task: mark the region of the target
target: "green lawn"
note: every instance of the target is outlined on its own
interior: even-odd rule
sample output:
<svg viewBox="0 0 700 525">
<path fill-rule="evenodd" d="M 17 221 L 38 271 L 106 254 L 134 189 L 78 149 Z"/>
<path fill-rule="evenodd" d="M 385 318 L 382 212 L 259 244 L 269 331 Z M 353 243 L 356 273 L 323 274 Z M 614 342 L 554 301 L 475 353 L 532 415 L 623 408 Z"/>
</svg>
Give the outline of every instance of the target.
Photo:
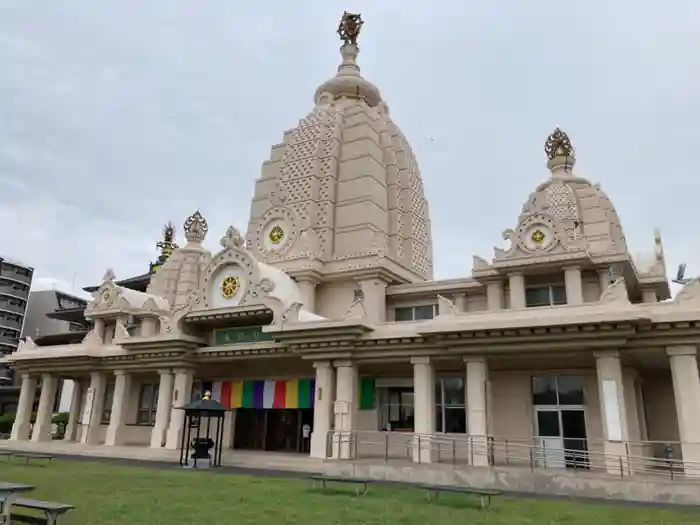
<svg viewBox="0 0 700 525">
<path fill-rule="evenodd" d="M 170 525 L 174 524 L 223 525 L 341 524 L 444 525 L 460 524 L 615 525 L 661 525 L 700 524 L 700 511 L 668 510 L 528 499 L 496 498 L 491 509 L 484 511 L 478 510 L 478 499 L 460 495 L 442 494 L 439 503 L 427 503 L 425 493 L 417 489 L 375 485 L 366 497 L 355 497 L 352 486 L 325 493 L 311 490 L 309 481 L 296 479 L 238 476 L 221 473 L 118 466 L 110 463 L 79 461 L 56 461 L 46 467 L 7 464 L 0 459 L 0 479 L 37 485 L 32 497 L 74 504 L 78 508 L 69 514 L 63 525 Z"/>
</svg>

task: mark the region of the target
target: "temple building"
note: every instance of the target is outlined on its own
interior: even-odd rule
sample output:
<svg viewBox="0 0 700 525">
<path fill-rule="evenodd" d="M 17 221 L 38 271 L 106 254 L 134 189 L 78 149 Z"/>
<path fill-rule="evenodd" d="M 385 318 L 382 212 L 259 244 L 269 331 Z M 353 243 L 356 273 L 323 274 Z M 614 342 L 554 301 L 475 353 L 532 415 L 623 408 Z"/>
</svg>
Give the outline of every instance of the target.
<svg viewBox="0 0 700 525">
<path fill-rule="evenodd" d="M 94 325 L 81 342 L 46 349 L 28 339 L 8 359 L 23 383 L 11 440 L 50 441 L 51 413 L 59 380 L 75 381 L 66 440 L 80 446 L 131 446 L 174 449 L 181 444 L 184 413 L 178 408 L 208 389 L 226 408 L 224 448 L 298 452 L 321 458 L 351 458 L 391 455 L 422 463 L 461 459 L 477 467 L 512 462 L 518 457 L 561 466 L 617 468 L 620 459 L 672 457 L 700 469 L 700 378 L 696 356 L 700 330 L 700 280 L 690 280 L 672 300 L 660 234 L 651 235 L 648 255 L 631 256 L 618 213 L 603 189 L 577 174 L 575 148 L 566 133 L 558 128 L 545 140 L 542 176 L 503 235 L 509 246 L 488 257 L 474 256 L 471 276 L 434 280 L 430 214 L 417 161 L 378 87 L 362 75 L 358 62 L 361 17 L 345 13 L 339 28 L 342 60 L 336 74 L 316 88 L 311 110 L 273 146 L 256 183 L 246 232 L 228 227 L 215 254 L 203 246 L 209 230 L 204 214 L 197 211 L 184 222 L 185 246 L 172 246 L 143 291 L 126 288 L 109 269 L 84 314 Z M 30 424 L 37 381 L 41 386 L 36 423 Z"/>
</svg>

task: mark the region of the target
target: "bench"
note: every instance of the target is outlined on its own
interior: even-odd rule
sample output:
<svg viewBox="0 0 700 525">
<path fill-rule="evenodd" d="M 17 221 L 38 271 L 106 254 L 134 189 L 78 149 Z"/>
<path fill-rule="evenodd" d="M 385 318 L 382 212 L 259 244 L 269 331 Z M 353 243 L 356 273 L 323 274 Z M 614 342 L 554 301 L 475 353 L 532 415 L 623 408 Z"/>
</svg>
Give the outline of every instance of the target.
<svg viewBox="0 0 700 525">
<path fill-rule="evenodd" d="M 319 482 L 322 489 L 326 490 L 328 482 L 343 483 L 354 484 L 358 485 L 356 489 L 356 494 L 359 496 L 363 496 L 367 494 L 369 490 L 368 485 L 375 481 L 371 479 L 367 479 L 347 477 L 339 477 L 316 475 L 309 478 L 313 483 L 314 490 Z M 359 485 L 363 485 L 361 489 Z"/>
<path fill-rule="evenodd" d="M 4 450 L 0 450 L 0 456 L 4 456 L 6 457 L 8 462 L 9 462 L 12 455 L 12 452 Z"/>
<path fill-rule="evenodd" d="M 73 505 L 19 498 L 12 502 L 13 510 L 19 508 L 43 512 L 44 517 L 12 513 L 10 519 L 12 523 L 16 522 L 37 525 L 54 525 L 58 524 L 60 518 L 68 511 L 74 509 Z"/>
<path fill-rule="evenodd" d="M 419 487 L 427 491 L 428 501 L 437 500 L 438 494 L 441 492 L 471 494 L 480 496 L 481 504 L 481 508 L 485 509 L 489 507 L 491 502 L 491 497 L 502 495 L 502 491 L 491 489 L 479 489 L 467 487 L 431 485 L 422 485 Z"/>
<path fill-rule="evenodd" d="M 53 456 L 45 454 L 26 453 L 12 452 L 11 457 L 21 458 L 25 459 L 25 464 L 29 464 L 29 460 L 46 460 L 50 464 L 53 458 Z"/>
</svg>

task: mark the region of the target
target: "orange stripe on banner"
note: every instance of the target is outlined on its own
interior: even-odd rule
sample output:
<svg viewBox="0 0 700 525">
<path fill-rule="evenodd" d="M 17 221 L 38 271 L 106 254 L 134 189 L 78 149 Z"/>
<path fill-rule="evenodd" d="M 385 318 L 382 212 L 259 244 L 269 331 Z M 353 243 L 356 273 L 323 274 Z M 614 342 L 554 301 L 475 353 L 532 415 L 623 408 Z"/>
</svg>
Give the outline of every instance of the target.
<svg viewBox="0 0 700 525">
<path fill-rule="evenodd" d="M 243 381 L 232 381 L 230 389 L 230 408 L 242 408 L 243 404 L 242 403 Z"/>
</svg>

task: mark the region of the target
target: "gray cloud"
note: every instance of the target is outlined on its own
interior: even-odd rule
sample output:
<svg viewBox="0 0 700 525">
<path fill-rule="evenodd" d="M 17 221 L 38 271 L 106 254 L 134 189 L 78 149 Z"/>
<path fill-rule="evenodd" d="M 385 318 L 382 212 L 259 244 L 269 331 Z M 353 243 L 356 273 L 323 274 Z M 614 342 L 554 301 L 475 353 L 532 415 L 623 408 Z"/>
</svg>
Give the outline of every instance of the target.
<svg viewBox="0 0 700 525">
<path fill-rule="evenodd" d="M 198 207 L 210 222 L 212 245 L 229 223 L 245 228 L 254 181 L 272 146 L 310 110 L 314 88 L 334 73 L 338 60 L 335 26 L 344 8 L 361 11 L 366 22 L 361 41 L 363 73 L 378 85 L 417 154 L 431 205 L 437 277 L 469 274 L 472 253 L 489 257 L 504 228 L 512 227 L 528 194 L 547 176 L 541 144 L 556 124 L 568 131 L 578 151 L 578 173 L 602 184 L 617 206 L 631 247 L 651 250 L 653 227 L 662 228 L 670 269 L 685 259 L 700 274 L 695 208 L 699 186 L 695 150 L 700 141 L 697 123 L 700 119 L 700 44 L 696 30 L 700 13 L 695 0 L 642 4 L 631 0 L 574 2 L 501 0 L 497 2 L 337 1 L 194 2 L 183 0 L 79 0 L 37 3 L 24 0 L 4 0 L 0 5 L 0 218 L 0 251 L 34 264 L 40 277 L 94 284 L 109 265 L 122 277 L 142 273 L 153 259 L 162 224 L 171 219 L 179 224 Z"/>
</svg>

